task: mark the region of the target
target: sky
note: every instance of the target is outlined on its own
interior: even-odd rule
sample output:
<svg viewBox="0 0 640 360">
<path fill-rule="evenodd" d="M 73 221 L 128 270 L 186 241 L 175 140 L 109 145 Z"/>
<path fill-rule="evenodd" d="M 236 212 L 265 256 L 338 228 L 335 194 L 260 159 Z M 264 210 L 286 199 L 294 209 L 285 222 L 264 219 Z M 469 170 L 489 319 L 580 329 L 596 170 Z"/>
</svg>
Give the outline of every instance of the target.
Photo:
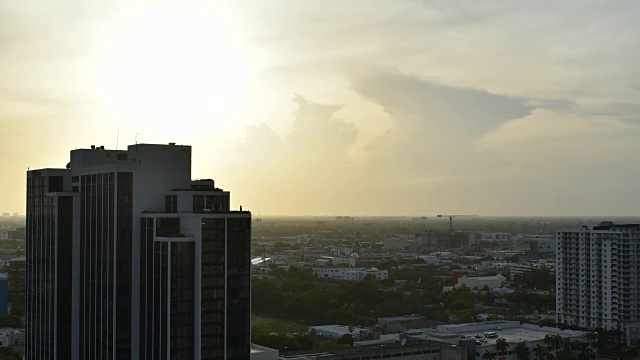
<svg viewBox="0 0 640 360">
<path fill-rule="evenodd" d="M 640 211 L 640 28 L 640 2 L 580 0 L 554 1 L 497 0 L 493 1 L 417 0 L 194 1 L 0 0 L 0 211 L 25 213 L 26 169 L 66 166 L 70 150 L 98 145 L 120 150 L 133 143 L 175 143 L 193 145 L 193 178 L 214 178 L 218 186 L 231 191 L 232 206 L 251 210 L 255 216 L 286 215 L 419 216 L 442 214 L 477 214 L 491 216 L 567 216 L 638 215 Z"/>
</svg>

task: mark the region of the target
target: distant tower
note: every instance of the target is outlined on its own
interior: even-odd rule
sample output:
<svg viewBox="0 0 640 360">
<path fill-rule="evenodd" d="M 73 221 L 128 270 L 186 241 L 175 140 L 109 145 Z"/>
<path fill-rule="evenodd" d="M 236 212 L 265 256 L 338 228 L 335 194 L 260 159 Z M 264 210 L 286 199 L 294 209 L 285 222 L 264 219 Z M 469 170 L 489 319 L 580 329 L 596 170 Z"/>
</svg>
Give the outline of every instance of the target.
<svg viewBox="0 0 640 360">
<path fill-rule="evenodd" d="M 356 253 L 352 253 L 350 256 L 349 263 L 349 267 L 355 268 L 356 266 L 356 262 L 359 257 L 360 256 Z"/>
<path fill-rule="evenodd" d="M 352 248 L 352 253 L 355 253 L 359 255 L 362 255 L 362 245 L 361 247 L 360 243 L 354 242 Z"/>
</svg>

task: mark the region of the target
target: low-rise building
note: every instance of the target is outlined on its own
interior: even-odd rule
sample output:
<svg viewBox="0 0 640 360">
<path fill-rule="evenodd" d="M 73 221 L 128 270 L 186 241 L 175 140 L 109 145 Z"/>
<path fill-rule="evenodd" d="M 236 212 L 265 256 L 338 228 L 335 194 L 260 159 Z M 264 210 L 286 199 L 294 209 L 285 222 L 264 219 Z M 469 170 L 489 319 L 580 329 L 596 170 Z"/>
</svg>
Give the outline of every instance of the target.
<svg viewBox="0 0 640 360">
<path fill-rule="evenodd" d="M 433 265 L 440 265 L 452 263 L 452 261 L 450 260 L 441 260 L 437 255 L 433 255 L 429 254 L 431 255 L 420 255 L 419 258 L 423 260 L 426 264 Z"/>
<path fill-rule="evenodd" d="M 308 327 L 309 331 L 314 333 L 316 338 L 322 340 L 331 340 L 336 341 L 346 334 L 350 334 L 355 341 L 363 340 L 367 340 L 371 338 L 371 332 L 369 329 L 357 327 L 342 325 L 333 324 L 331 325 L 312 326 Z"/>
<path fill-rule="evenodd" d="M 341 280 L 356 281 L 361 281 L 368 277 L 366 276 L 371 276 L 377 280 L 386 280 L 388 277 L 388 270 L 380 270 L 376 268 L 367 269 L 363 268 L 313 268 L 312 270 L 314 275 L 323 278 L 333 278 Z"/>
<path fill-rule="evenodd" d="M 539 238 L 534 240 L 532 244 L 532 252 L 539 254 L 554 254 L 556 249 L 556 238 Z"/>
<path fill-rule="evenodd" d="M 558 341 L 558 346 L 567 349 L 571 349 L 572 341 L 576 340 L 585 344 L 589 344 L 587 332 L 554 328 L 528 324 L 521 324 L 517 321 L 490 321 L 481 323 L 469 323 L 446 325 L 438 325 L 436 329 L 416 329 L 398 336 L 407 336 L 418 339 L 441 342 L 459 346 L 467 350 L 467 359 L 483 360 L 486 353 L 492 353 L 496 355 L 495 359 L 517 360 L 516 347 L 521 343 L 528 348 L 532 358 L 536 359 L 535 350 L 539 345 L 546 347 L 554 346 L 547 341 L 553 339 Z M 507 348 L 501 349 L 499 343 L 505 344 Z M 596 349 L 589 348 L 592 352 Z"/>
<path fill-rule="evenodd" d="M 468 277 L 464 275 L 459 278 L 457 284 L 454 286 L 457 287 L 466 286 L 474 290 L 479 290 L 488 287 L 489 289 L 502 287 L 503 282 L 507 279 L 503 275 L 499 274 L 494 276 L 472 277 Z"/>
<path fill-rule="evenodd" d="M 23 330 L 12 328 L 0 328 L 0 347 L 9 347 L 17 351 L 24 351 L 24 345 L 25 339 Z"/>
<path fill-rule="evenodd" d="M 293 360 L 370 360 L 374 359 L 399 360 L 468 360 L 466 348 L 456 345 L 440 343 L 432 341 L 417 340 L 407 337 L 399 340 L 393 340 L 367 345 L 355 346 L 343 349 L 336 349 L 321 351 L 290 353 L 280 359 Z"/>
<path fill-rule="evenodd" d="M 423 232 L 416 234 L 416 240 L 421 249 L 455 249 L 464 247 L 469 244 L 469 234 L 462 232 L 440 232 L 432 230 L 427 230 Z"/>
<path fill-rule="evenodd" d="M 509 233 L 497 232 L 484 232 L 480 233 L 480 241 L 507 241 L 511 238 L 511 234 Z"/>
<path fill-rule="evenodd" d="M 434 321 L 433 320 L 429 320 L 424 316 L 414 314 L 410 315 L 398 316 L 390 317 L 386 317 L 378 318 L 378 327 L 387 331 L 404 331 L 409 329 L 422 328 L 427 327 L 433 325 Z"/>
<path fill-rule="evenodd" d="M 555 273 L 555 264 L 549 263 L 541 263 L 535 262 L 537 263 L 509 263 L 509 269 L 510 279 L 513 280 L 517 277 L 521 276 L 523 273 L 528 272 L 535 269 L 545 269 Z"/>
<path fill-rule="evenodd" d="M 279 360 L 279 352 L 278 350 L 255 344 L 252 343 L 250 351 L 250 360 Z"/>
<path fill-rule="evenodd" d="M 324 256 L 320 256 L 313 262 L 317 265 L 339 265 L 343 264 L 347 265 L 351 265 L 352 259 L 353 258 L 346 257 Z"/>
</svg>

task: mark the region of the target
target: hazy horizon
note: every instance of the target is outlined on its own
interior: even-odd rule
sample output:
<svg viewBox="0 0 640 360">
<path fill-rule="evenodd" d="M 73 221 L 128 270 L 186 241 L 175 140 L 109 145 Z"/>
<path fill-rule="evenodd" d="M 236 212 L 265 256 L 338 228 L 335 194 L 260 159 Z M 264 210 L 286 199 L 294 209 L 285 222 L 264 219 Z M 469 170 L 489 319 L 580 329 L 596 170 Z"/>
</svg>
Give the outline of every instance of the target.
<svg viewBox="0 0 640 360">
<path fill-rule="evenodd" d="M 559 216 L 602 217 L 639 215 L 640 100 L 640 26 L 635 18 L 640 4 L 632 1 L 520 1 L 334 1 L 129 1 L 102 2 L 62 0 L 49 3 L 0 0 L 0 124 L 4 136 L 0 148 L 4 173 L 0 180 L 0 212 L 25 214 L 26 168 L 65 168 L 71 150 L 95 145 L 123 149 L 132 143 L 175 143 L 193 146 L 193 178 L 213 178 L 218 186 L 230 191 L 232 204 L 265 216 L 340 216 L 428 216 L 432 214 L 479 214 L 483 216 Z"/>
</svg>

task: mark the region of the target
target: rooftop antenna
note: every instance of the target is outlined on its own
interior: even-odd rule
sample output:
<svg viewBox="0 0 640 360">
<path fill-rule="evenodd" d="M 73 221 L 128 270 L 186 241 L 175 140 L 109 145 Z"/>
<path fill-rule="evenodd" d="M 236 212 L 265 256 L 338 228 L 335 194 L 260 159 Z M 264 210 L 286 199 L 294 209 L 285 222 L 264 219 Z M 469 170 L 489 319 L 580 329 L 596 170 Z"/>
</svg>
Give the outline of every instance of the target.
<svg viewBox="0 0 640 360">
<path fill-rule="evenodd" d="M 117 128 L 117 132 L 116 147 L 116 151 L 118 150 L 119 136 L 119 125 Z"/>
<path fill-rule="evenodd" d="M 135 143 L 137 146 L 137 143 L 138 145 L 137 138 L 140 133 L 136 133 L 135 138 Z"/>
</svg>

